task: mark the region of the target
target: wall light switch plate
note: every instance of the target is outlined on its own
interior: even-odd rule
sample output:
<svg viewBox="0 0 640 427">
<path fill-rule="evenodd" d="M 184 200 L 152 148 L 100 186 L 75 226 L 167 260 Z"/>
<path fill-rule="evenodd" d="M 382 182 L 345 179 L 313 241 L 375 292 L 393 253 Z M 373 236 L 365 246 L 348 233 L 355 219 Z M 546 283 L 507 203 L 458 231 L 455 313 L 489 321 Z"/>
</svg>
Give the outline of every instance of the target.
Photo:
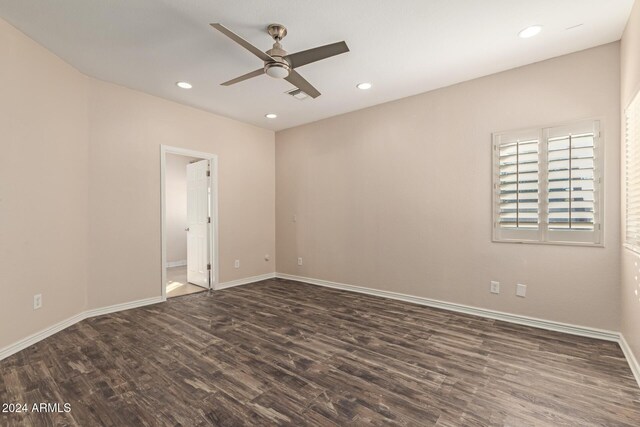
<svg viewBox="0 0 640 427">
<path fill-rule="evenodd" d="M 490 292 L 495 294 L 499 294 L 500 292 L 500 283 L 496 281 L 491 281 L 490 286 Z"/>
<path fill-rule="evenodd" d="M 523 297 L 527 296 L 526 295 L 526 293 L 527 285 L 523 284 L 517 284 L 516 289 L 516 296 Z"/>
<path fill-rule="evenodd" d="M 298 257 L 298 265 L 301 266 L 303 265 L 303 259 L 302 257 Z"/>
<path fill-rule="evenodd" d="M 236 268 L 240 268 L 240 260 L 235 260 L 234 267 Z"/>
</svg>

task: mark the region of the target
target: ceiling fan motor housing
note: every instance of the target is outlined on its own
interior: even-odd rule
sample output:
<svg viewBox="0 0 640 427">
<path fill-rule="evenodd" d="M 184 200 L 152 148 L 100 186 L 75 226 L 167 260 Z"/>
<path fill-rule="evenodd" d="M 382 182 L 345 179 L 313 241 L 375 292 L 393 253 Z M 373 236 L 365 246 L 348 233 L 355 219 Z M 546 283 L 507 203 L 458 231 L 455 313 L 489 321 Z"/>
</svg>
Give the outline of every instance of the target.
<svg viewBox="0 0 640 427">
<path fill-rule="evenodd" d="M 288 61 L 284 58 L 288 53 L 283 49 L 278 41 L 273 45 L 273 48 L 265 52 L 275 60 L 265 62 L 264 69 L 265 73 L 271 77 L 276 78 L 284 78 L 288 77 L 290 73 L 291 67 Z"/>
</svg>

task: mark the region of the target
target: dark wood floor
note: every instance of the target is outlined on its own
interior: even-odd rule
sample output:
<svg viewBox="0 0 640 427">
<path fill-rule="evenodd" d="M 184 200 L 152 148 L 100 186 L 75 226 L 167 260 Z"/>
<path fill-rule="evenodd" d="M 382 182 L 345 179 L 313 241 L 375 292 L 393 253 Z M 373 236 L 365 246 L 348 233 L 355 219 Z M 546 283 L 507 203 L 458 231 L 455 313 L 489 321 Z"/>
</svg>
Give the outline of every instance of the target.
<svg viewBox="0 0 640 427">
<path fill-rule="evenodd" d="M 503 425 L 640 426 L 640 392 L 619 347 L 614 343 L 556 333 L 379 298 L 277 279 L 221 291 L 176 298 L 165 303 L 89 319 L 0 362 L 0 402 L 39 403 L 71 403 L 70 414 L 0 414 L 0 425 L 76 425 L 80 426 L 193 425 L 353 425 L 474 426 Z"/>
</svg>

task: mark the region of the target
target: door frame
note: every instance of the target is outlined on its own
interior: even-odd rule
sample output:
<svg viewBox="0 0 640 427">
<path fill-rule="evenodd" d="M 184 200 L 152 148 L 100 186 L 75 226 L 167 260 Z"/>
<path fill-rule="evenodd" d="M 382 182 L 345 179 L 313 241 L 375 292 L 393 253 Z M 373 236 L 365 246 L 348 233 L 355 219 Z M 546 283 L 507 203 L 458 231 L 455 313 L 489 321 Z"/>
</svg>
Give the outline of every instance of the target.
<svg viewBox="0 0 640 427">
<path fill-rule="evenodd" d="M 209 177 L 210 199 L 210 209 L 212 220 L 209 229 L 209 261 L 212 266 L 213 272 L 211 276 L 210 290 L 214 290 L 219 282 L 218 241 L 218 156 L 214 154 L 188 149 L 164 145 L 160 145 L 161 187 L 161 263 L 162 267 L 161 280 L 161 292 L 162 300 L 166 301 L 167 258 L 166 235 L 166 197 L 165 193 L 166 185 L 166 158 L 167 154 L 173 154 L 199 158 L 205 160 L 209 160 L 211 173 Z"/>
</svg>

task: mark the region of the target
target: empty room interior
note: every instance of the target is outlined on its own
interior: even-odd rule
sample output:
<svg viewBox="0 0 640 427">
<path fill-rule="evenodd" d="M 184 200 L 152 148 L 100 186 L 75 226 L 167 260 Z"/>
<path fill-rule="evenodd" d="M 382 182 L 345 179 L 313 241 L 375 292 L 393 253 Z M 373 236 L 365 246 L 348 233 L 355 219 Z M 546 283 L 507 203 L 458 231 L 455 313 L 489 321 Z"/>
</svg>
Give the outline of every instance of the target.
<svg viewBox="0 0 640 427">
<path fill-rule="evenodd" d="M 640 0 L 472 0 L 338 1 L 0 0 L 0 327 L 0 426 L 365 426 L 640 426 Z"/>
</svg>

